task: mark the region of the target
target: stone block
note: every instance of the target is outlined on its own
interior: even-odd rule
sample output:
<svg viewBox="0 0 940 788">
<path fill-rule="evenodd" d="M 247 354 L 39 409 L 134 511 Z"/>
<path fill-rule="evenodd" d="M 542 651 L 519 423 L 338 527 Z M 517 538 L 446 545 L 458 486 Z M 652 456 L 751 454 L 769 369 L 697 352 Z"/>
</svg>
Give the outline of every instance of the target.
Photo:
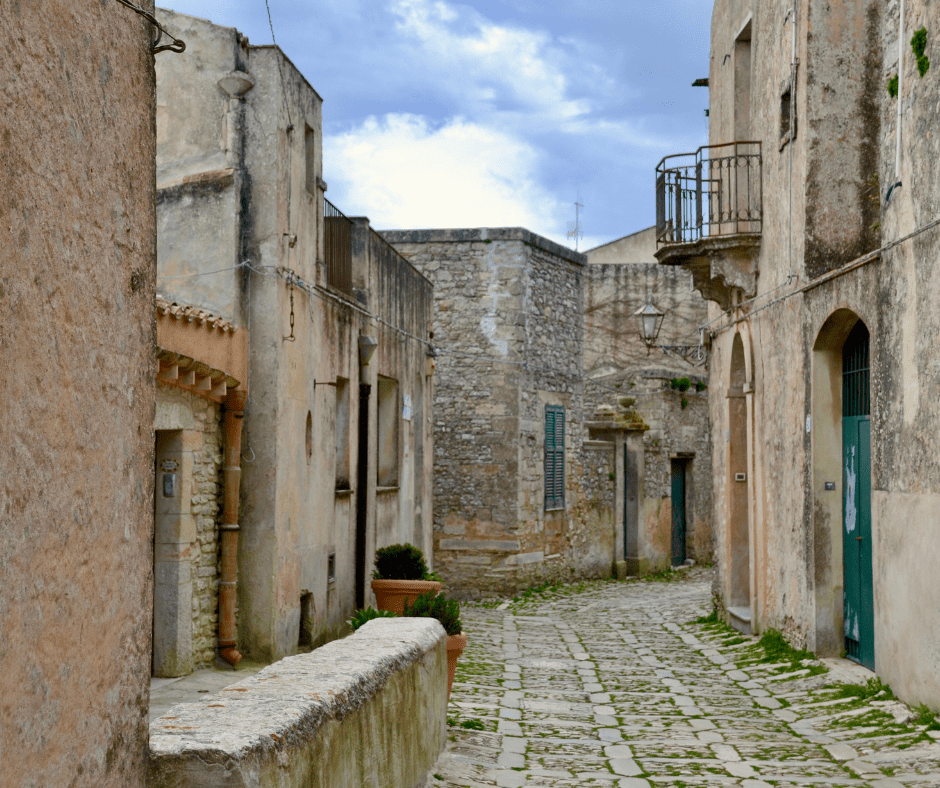
<svg viewBox="0 0 940 788">
<path fill-rule="evenodd" d="M 440 623 L 429 619 L 376 619 L 349 637 L 329 643 L 309 654 L 286 658 L 203 702 L 176 706 L 150 726 L 150 787 L 155 788 L 190 788 L 213 786 L 277 785 L 286 788 L 315 785 L 323 788 L 420 786 L 444 745 L 446 730 L 446 638 Z"/>
</svg>

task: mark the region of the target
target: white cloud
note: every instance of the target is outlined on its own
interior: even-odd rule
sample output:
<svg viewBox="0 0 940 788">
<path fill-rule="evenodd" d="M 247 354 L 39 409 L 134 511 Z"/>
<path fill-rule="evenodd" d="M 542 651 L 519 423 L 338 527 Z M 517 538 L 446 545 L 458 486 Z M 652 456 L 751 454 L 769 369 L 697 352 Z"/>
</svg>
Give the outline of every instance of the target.
<svg viewBox="0 0 940 788">
<path fill-rule="evenodd" d="M 443 88 L 457 97 L 459 103 L 476 111 L 496 109 L 500 105 L 511 104 L 558 118 L 574 118 L 589 111 L 589 102 L 583 98 L 568 97 L 569 84 L 564 72 L 568 54 L 547 32 L 497 24 L 465 6 L 459 11 L 454 5 L 436 0 L 395 0 L 391 7 L 392 13 L 398 17 L 397 32 L 405 39 L 410 39 L 417 48 L 408 47 L 423 65 L 431 68 L 426 77 L 438 82 Z"/>
<path fill-rule="evenodd" d="M 540 153 L 523 139 L 502 131 L 457 118 L 435 127 L 425 117 L 395 113 L 381 118 L 370 117 L 359 127 L 325 139 L 325 157 L 331 194 L 343 212 L 370 216 L 373 226 L 385 229 L 402 229 L 495 226 L 523 226 L 545 235 L 558 224 L 566 209 L 534 178 Z"/>
</svg>

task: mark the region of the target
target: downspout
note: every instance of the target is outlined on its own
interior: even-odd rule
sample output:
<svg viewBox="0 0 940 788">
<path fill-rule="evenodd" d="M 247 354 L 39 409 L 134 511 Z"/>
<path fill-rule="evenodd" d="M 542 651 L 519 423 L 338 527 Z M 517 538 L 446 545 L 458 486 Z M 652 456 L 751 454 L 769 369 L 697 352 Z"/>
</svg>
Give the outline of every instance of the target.
<svg viewBox="0 0 940 788">
<path fill-rule="evenodd" d="M 888 190 L 885 200 L 885 205 L 889 202 L 892 192 L 897 188 L 902 186 L 901 175 L 902 141 L 903 84 L 904 38 L 905 0 L 900 0 L 899 29 L 898 89 L 897 102 L 896 158 L 896 168 L 895 172 L 896 180 Z"/>
<path fill-rule="evenodd" d="M 239 525 L 238 520 L 241 469 L 240 465 L 242 426 L 248 391 L 233 390 L 228 393 L 225 401 L 223 481 L 224 485 L 223 522 L 220 527 L 221 555 L 221 578 L 219 590 L 219 619 L 218 642 L 219 656 L 234 667 L 243 658 L 236 648 L 235 606 L 237 581 L 237 562 Z"/>
<path fill-rule="evenodd" d="M 796 103 L 796 87 L 798 62 L 797 57 L 798 7 L 799 0 L 795 0 L 794 4 L 789 13 L 792 17 L 792 40 L 790 78 L 790 92 L 788 158 L 788 264 L 789 268 L 787 281 L 788 285 L 794 278 L 793 269 L 793 157 Z"/>
</svg>

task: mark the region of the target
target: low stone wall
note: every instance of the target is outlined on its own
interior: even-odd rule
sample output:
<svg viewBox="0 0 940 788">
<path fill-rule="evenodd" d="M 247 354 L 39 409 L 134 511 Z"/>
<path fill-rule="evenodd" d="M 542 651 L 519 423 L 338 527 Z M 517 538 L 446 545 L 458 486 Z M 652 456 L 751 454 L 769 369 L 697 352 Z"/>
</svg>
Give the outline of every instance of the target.
<svg viewBox="0 0 940 788">
<path fill-rule="evenodd" d="M 446 634 L 436 619 L 374 619 L 348 638 L 333 642 L 304 655 L 286 658 L 203 702 L 176 706 L 150 725 L 150 788 L 333 788 L 363 787 L 410 788 L 424 784 L 427 773 L 444 747 L 446 726 L 447 686 Z"/>
</svg>

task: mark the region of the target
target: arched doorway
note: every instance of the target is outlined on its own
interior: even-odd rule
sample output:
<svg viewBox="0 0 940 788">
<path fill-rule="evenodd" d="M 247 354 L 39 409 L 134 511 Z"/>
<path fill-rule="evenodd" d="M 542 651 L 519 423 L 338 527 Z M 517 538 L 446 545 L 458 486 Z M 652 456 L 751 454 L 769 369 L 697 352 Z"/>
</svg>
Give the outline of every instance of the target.
<svg viewBox="0 0 940 788">
<path fill-rule="evenodd" d="M 751 618 L 751 587 L 749 505 L 747 472 L 749 451 L 747 425 L 747 403 L 745 386 L 747 378 L 744 347 L 741 335 L 737 333 L 734 338 L 732 348 L 729 387 L 727 395 L 728 411 L 728 470 L 727 487 L 728 493 L 727 548 L 729 573 L 728 610 L 732 617 L 732 623 L 739 628 L 750 630 Z"/>
<path fill-rule="evenodd" d="M 874 671 L 874 629 L 871 508 L 870 367 L 870 334 L 864 323 L 860 319 L 852 329 L 843 346 L 842 355 L 842 461 L 843 495 L 842 514 L 843 534 L 844 607 L 843 625 L 846 655 Z"/>
</svg>

